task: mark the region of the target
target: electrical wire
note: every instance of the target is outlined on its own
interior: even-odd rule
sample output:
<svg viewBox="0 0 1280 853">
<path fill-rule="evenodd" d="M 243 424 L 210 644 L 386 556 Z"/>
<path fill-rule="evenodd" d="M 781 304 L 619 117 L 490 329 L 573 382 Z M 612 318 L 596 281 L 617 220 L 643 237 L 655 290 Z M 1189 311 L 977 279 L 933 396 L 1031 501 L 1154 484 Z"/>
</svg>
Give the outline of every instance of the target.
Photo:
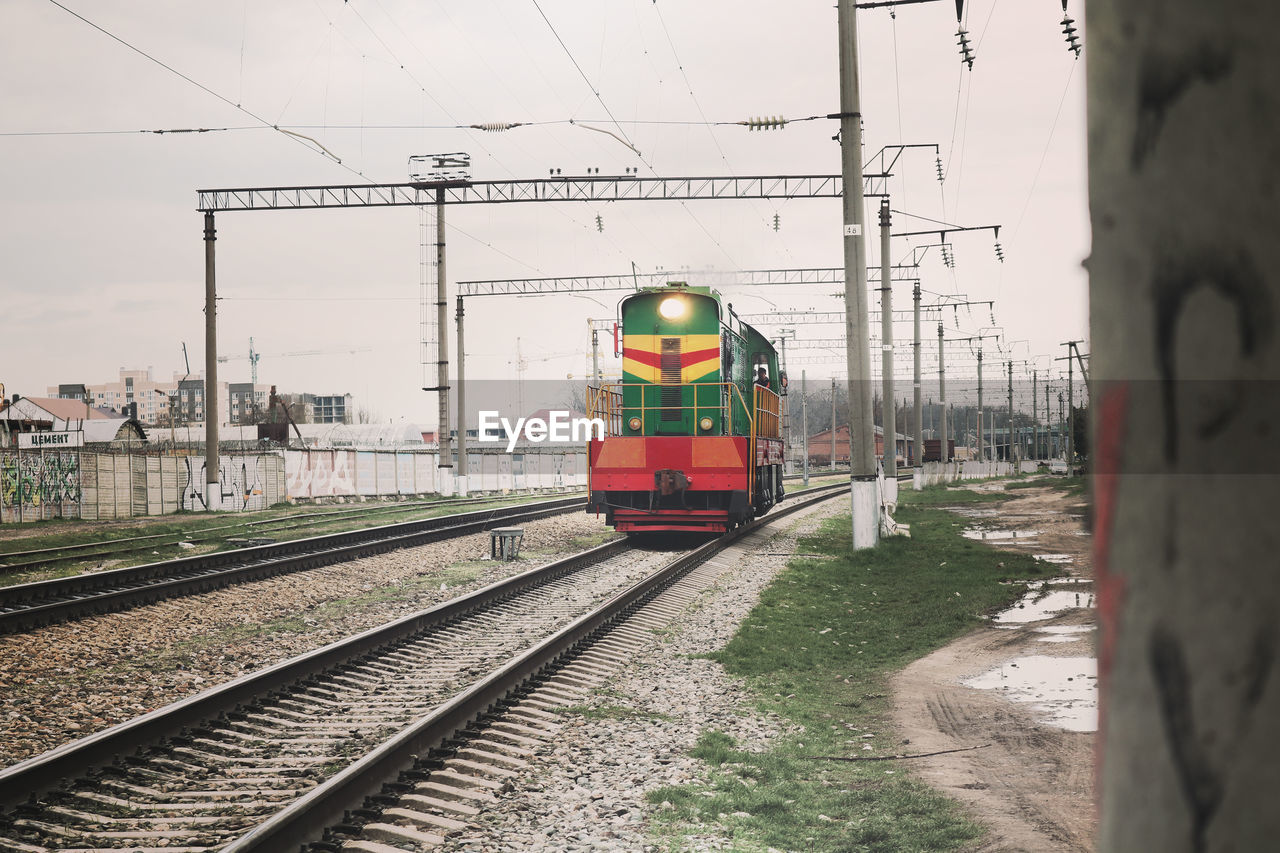
<svg viewBox="0 0 1280 853">
<path fill-rule="evenodd" d="M 662 12 L 657 0 L 653 0 L 650 5 L 656 15 L 691 99 L 701 118 L 722 160 L 732 177 L 737 177 L 737 173 L 733 169 L 723 148 L 711 127 L 723 124 L 710 122 L 694 90 Z M 794 258 L 794 254 L 783 236 L 781 242 L 788 257 Z M 780 213 L 780 207 L 770 199 L 768 204 L 776 218 Z M 766 217 L 766 228 L 768 222 Z"/>
<path fill-rule="evenodd" d="M 590 80 L 549 19 L 537 0 L 530 0 L 533 4 L 575 68 L 597 100 L 601 105 L 628 145 L 635 151 L 636 147 L 603 99 L 599 91 Z"/>
<path fill-rule="evenodd" d="M 266 127 L 276 130 L 304 147 L 341 165 L 343 161 L 311 139 L 317 147 L 313 147 L 296 135 L 285 133 L 269 121 L 180 71 L 64 5 L 56 0 L 47 0 L 52 4 L 118 43 L 224 103 L 252 118 Z"/>
<path fill-rule="evenodd" d="M 453 128 L 467 131 L 470 139 L 488 157 L 512 177 L 516 177 L 510 168 L 470 131 L 491 129 L 480 123 L 463 124 L 433 95 L 429 92 L 361 13 L 354 3 L 346 4 L 397 65 L 422 92 L 454 123 Z M 436 74 L 443 77 L 430 61 L 407 35 L 403 27 L 378 0 L 374 1 L 397 30 Z M 592 224 L 580 220 L 557 205 L 555 212 L 588 233 L 593 230 Z M 611 236 L 605 236 L 608 242 L 619 256 L 626 259 L 626 254 Z M 598 222 L 604 210 L 588 204 Z M 572 118 L 566 123 L 573 123 Z M 529 124 L 521 121 L 520 125 Z"/>
<path fill-rule="evenodd" d="M 1069 92 L 1075 69 L 1078 63 L 1073 61 L 1070 66 L 1061 97 L 1051 125 L 1041 157 L 1019 217 L 1012 231 L 1010 241 L 1011 245 L 1016 238 L 1028 208 L 1044 164 L 1067 96 Z"/>
<path fill-rule="evenodd" d="M 482 122 L 443 124 L 314 124 L 282 123 L 278 121 L 270 124 L 237 126 L 163 129 L 103 129 L 0 131 L 0 137 L 121 135 L 128 134 L 168 134 L 278 130 L 314 130 L 367 132 L 372 131 L 479 130 L 492 130 Z M 745 125 L 740 121 L 707 121 L 634 119 L 628 122 L 633 125 L 706 127 Z M 570 125 L 583 126 L 587 123 L 600 123 L 606 120 L 588 117 L 527 121 L 512 123 L 502 129 L 513 129 L 519 127 L 541 127 L 557 125 Z M 818 120 L 824 116 L 810 116 L 796 119 L 787 119 L 788 124 Z"/>
<path fill-rule="evenodd" d="M 598 89 L 594 86 L 545 13 L 537 0 L 531 0 L 556 39 L 592 93 L 599 102 L 621 134 L 624 143 L 634 151 L 642 162 L 655 176 L 660 175 L 650 162 L 643 156 L 617 120 L 603 99 Z M 684 201 L 680 201 L 680 205 L 706 235 L 735 267 L 739 265 L 720 242 L 693 212 Z"/>
</svg>

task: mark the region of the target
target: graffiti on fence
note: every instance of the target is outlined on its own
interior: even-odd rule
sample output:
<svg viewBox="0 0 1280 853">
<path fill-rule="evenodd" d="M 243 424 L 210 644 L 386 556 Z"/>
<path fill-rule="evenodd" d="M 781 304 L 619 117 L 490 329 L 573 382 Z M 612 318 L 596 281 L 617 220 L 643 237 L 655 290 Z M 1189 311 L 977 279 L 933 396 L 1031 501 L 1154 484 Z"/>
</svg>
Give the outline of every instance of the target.
<svg viewBox="0 0 1280 853">
<path fill-rule="evenodd" d="M 267 508 L 267 500 L 263 483 L 263 457 L 224 457 L 219 460 L 218 484 L 220 491 L 222 509 L 246 510 Z M 206 460 L 199 457 L 185 457 L 186 481 L 182 491 L 183 509 L 201 511 L 208 509 L 204 494 L 207 466 Z"/>
<path fill-rule="evenodd" d="M 27 507 L 34 511 L 37 517 L 46 517 L 50 511 L 54 515 L 65 515 L 73 504 L 77 507 L 82 497 L 80 456 L 76 453 L 42 452 L 38 453 L 0 453 L 0 505 L 6 520 L 15 520 Z"/>
<path fill-rule="evenodd" d="M 355 454 L 351 451 L 335 450 L 287 451 L 286 459 L 287 493 L 292 498 L 328 497 L 333 496 L 349 496 L 357 494 L 353 462 Z"/>
</svg>

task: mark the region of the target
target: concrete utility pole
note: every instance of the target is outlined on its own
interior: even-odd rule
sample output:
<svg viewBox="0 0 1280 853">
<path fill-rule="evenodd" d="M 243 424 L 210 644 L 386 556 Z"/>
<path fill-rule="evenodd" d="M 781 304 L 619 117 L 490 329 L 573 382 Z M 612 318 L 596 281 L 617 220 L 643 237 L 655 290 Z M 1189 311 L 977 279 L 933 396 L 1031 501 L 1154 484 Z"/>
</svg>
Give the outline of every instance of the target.
<svg viewBox="0 0 1280 853">
<path fill-rule="evenodd" d="M 1067 416 L 1068 420 L 1066 441 L 1067 451 L 1067 462 L 1068 476 L 1072 475 L 1074 468 L 1074 398 L 1073 367 L 1073 354 L 1075 346 L 1080 341 L 1069 341 L 1061 344 L 1068 347 L 1068 352 L 1065 358 L 1068 364 Z M 1055 360 L 1062 361 L 1063 357 Z"/>
<path fill-rule="evenodd" d="M 836 380 L 834 375 L 831 380 L 831 421 L 830 444 L 831 449 L 830 454 L 830 470 L 834 472 L 836 468 L 836 428 L 837 424 L 836 417 Z"/>
<path fill-rule="evenodd" d="M 1059 439 L 1057 443 L 1059 452 L 1063 453 L 1063 458 L 1066 459 L 1066 441 L 1067 439 L 1065 397 L 1063 392 L 1059 391 L 1057 397 L 1059 405 Z"/>
<path fill-rule="evenodd" d="M 983 352 L 980 344 L 977 353 L 977 410 L 976 414 L 977 440 L 977 461 L 985 461 L 985 451 L 983 435 Z"/>
<path fill-rule="evenodd" d="M 883 466 L 886 478 L 895 478 L 897 469 L 896 460 L 896 403 L 893 378 L 894 368 L 893 358 L 892 285 L 889 264 L 891 229 L 891 218 L 888 198 L 882 198 L 879 215 L 881 242 L 881 335 L 882 365 L 882 419 L 884 438 Z"/>
<path fill-rule="evenodd" d="M 601 383 L 601 377 L 599 363 L 598 330 L 593 327 L 591 329 L 592 355 L 592 379 L 596 384 L 597 388 Z M 588 321 L 590 326 L 591 321 Z"/>
<path fill-rule="evenodd" d="M 1046 440 L 1045 445 L 1046 455 L 1045 459 L 1051 459 L 1053 455 L 1052 412 L 1051 414 L 1050 385 L 1047 377 L 1044 389 L 1045 402 Z"/>
<path fill-rule="evenodd" d="M 1013 405 L 1013 364 L 1010 360 L 1007 365 L 1008 369 L 1008 424 L 1009 428 L 1008 439 L 1008 448 L 1005 460 L 1011 463 L 1015 462 L 1014 426 Z"/>
<path fill-rule="evenodd" d="M 783 448 L 783 473 L 788 474 L 793 468 L 790 458 L 791 443 L 789 436 L 789 405 L 785 396 L 786 392 L 785 387 L 781 383 L 781 375 L 779 381 L 780 392 L 783 397 L 781 411 L 782 416 Z M 786 355 L 786 342 L 788 330 L 780 330 L 781 360 L 780 373 L 785 375 Z"/>
<path fill-rule="evenodd" d="M 1074 413 L 1073 390 L 1073 366 L 1068 358 L 1068 406 L 1067 455 L 1068 477 L 1074 473 Z"/>
<path fill-rule="evenodd" d="M 1032 459 L 1039 459 L 1039 430 L 1037 400 L 1037 371 L 1033 370 L 1032 373 L 1033 382 L 1031 398 L 1033 427 L 1032 436 Z"/>
<path fill-rule="evenodd" d="M 913 319 L 914 325 L 913 348 L 913 392 L 914 414 L 914 450 L 912 464 L 916 467 L 923 465 L 924 438 L 921 377 L 921 289 L 918 281 L 913 285 Z"/>
<path fill-rule="evenodd" d="M 867 302 L 861 119 L 857 49 L 856 0 L 838 0 L 837 8 L 839 45 L 841 170 L 843 187 L 842 209 L 846 320 L 845 325 L 850 441 L 852 544 L 855 550 L 878 545 L 880 504 L 874 455 L 874 429 L 872 413 L 868 307 Z"/>
<path fill-rule="evenodd" d="M 945 332 L 944 324 L 939 321 L 938 328 L 939 352 L 939 394 L 940 416 L 940 462 L 945 463 L 950 462 L 949 455 L 948 415 L 946 398 L 945 367 L 944 355 L 945 351 L 945 342 L 944 338 Z"/>
<path fill-rule="evenodd" d="M 457 446 L 458 461 L 456 473 L 457 494 L 464 497 L 467 493 L 467 484 L 468 462 L 466 454 L 467 450 L 465 389 L 464 310 L 464 299 L 460 293 L 456 298 L 457 350 L 457 371 L 458 383 L 457 406 L 457 431 L 458 435 Z"/>
<path fill-rule="evenodd" d="M 1206 4 L 1192 0 L 1116 0 L 1089 5 L 1088 146 L 1091 219 L 1089 404 L 1100 649 L 1098 672 L 1103 701 L 1099 748 L 1100 853 L 1140 850 L 1243 851 L 1273 849 L 1280 834 L 1280 630 L 1280 584 L 1276 556 L 1280 551 L 1280 444 L 1275 440 L 1280 419 L 1280 245 L 1275 236 L 1275 190 L 1280 174 L 1280 142 L 1273 117 L 1280 115 L 1279 5 L 1258 0 Z"/>
<path fill-rule="evenodd" d="M 806 371 L 802 370 L 802 427 L 803 439 L 802 443 L 803 451 L 803 482 L 805 486 L 809 486 L 809 459 L 808 438 L 807 415 L 807 384 Z"/>
<path fill-rule="evenodd" d="M 216 232 L 214 214 L 206 211 L 204 219 L 205 263 L 205 279 L 206 349 L 204 409 L 206 428 L 206 465 L 205 508 L 212 511 L 220 508 L 221 491 L 219 479 L 219 456 L 218 439 L 219 429 L 217 374 L 216 294 L 215 253 Z"/>
</svg>

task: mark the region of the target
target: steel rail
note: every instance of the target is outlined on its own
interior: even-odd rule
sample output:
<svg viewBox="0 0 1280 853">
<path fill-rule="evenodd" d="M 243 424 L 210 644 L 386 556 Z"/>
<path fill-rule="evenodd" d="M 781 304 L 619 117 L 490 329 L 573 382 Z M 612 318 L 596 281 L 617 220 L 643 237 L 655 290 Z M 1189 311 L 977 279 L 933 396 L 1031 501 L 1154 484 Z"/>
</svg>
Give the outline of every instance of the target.
<svg viewBox="0 0 1280 853">
<path fill-rule="evenodd" d="M 58 562 L 127 553 L 184 541 L 192 543 L 210 541 L 228 541 L 226 537 L 203 535 L 215 531 L 231 531 L 260 528 L 290 529 L 328 524 L 346 520 L 357 520 L 415 512 L 449 506 L 489 504 L 520 497 L 516 495 L 491 495 L 481 497 L 443 500 L 427 502 L 395 503 L 319 511 L 307 511 L 245 522 L 194 529 L 187 533 L 177 532 L 150 534 L 17 551 L 0 551 L 0 568 L 10 572 Z M 3 562 L 16 557 L 63 555 L 24 562 Z M 110 548 L 117 545 L 134 547 Z M 171 540 L 158 543 L 153 540 Z M 581 491 L 573 488 L 570 493 Z M 90 551 L 95 548 L 104 550 Z"/>
<path fill-rule="evenodd" d="M 617 595 L 591 613 L 581 617 L 417 721 L 234 842 L 222 848 L 222 853 L 278 853 L 320 840 L 325 830 L 342 819 L 344 814 L 361 807 L 367 798 L 378 794 L 401 773 L 412 768 L 422 754 L 437 749 L 550 668 L 608 632 L 613 625 L 693 568 L 750 532 L 809 505 L 844 493 L 847 485 L 841 484 L 809 493 L 794 502 L 698 548 Z"/>
<path fill-rule="evenodd" d="M 9 633 L 94 613 L 118 610 L 166 598 L 188 595 L 278 574 L 310 569 L 356 558 L 482 531 L 496 523 L 525 522 L 582 509 L 586 505 L 581 496 L 442 516 L 205 555 L 0 588 L 0 633 Z"/>
<path fill-rule="evenodd" d="M 529 588 L 535 587 L 624 551 L 630 546 L 625 540 L 616 540 L 555 562 L 491 584 L 483 588 L 244 676 L 102 731 L 0 770 L 0 807 L 19 805 L 31 795 L 133 751 L 179 733 L 187 727 L 251 703 L 266 695 L 355 660 L 367 654 L 512 597 Z"/>
</svg>

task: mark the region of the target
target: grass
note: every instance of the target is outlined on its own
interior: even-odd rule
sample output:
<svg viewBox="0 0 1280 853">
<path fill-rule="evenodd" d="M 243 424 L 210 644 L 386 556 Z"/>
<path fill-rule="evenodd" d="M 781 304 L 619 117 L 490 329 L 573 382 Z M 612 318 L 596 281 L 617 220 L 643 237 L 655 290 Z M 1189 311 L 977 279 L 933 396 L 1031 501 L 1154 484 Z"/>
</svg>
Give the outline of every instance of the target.
<svg viewBox="0 0 1280 853">
<path fill-rule="evenodd" d="M 610 704 L 598 705 L 600 706 L 576 705 L 568 706 L 558 709 L 557 713 L 569 716 L 574 716 L 592 720 L 641 720 L 655 722 L 670 721 L 670 717 L 661 713 L 642 711 L 629 706 Z"/>
<path fill-rule="evenodd" d="M 978 491 L 961 487 L 934 486 L 917 492 L 909 488 L 899 489 L 899 507 L 944 506 L 977 503 L 994 503 L 1009 500 L 1011 496 L 1000 492 L 992 491 Z"/>
<path fill-rule="evenodd" d="M 735 850 L 893 851 L 954 850 L 970 846 L 984 833 L 953 802 L 911 778 L 908 761 L 851 762 L 822 760 L 820 756 L 886 756 L 910 750 L 893 731 L 889 694 L 891 674 L 984 622 L 983 617 L 1015 600 L 1026 587 L 1008 580 L 1036 575 L 1042 570 L 1030 556 L 997 551 L 959 536 L 954 516 L 936 506 L 1008 498 L 939 487 L 918 493 L 904 491 L 897 519 L 911 525 L 912 538 L 890 538 L 874 550 L 852 553 L 848 545 L 848 516 L 830 519 L 816 535 L 800 540 L 800 550 L 825 556 L 794 559 L 767 590 L 726 648 L 713 656 L 731 673 L 744 677 L 762 713 L 774 712 L 801 731 L 772 741 L 764 752 L 750 752 L 719 730 L 704 732 L 693 754 L 707 764 L 707 783 L 661 788 L 650 793 L 662 842 L 673 850 L 686 846 L 689 834 L 724 836 Z"/>
</svg>

